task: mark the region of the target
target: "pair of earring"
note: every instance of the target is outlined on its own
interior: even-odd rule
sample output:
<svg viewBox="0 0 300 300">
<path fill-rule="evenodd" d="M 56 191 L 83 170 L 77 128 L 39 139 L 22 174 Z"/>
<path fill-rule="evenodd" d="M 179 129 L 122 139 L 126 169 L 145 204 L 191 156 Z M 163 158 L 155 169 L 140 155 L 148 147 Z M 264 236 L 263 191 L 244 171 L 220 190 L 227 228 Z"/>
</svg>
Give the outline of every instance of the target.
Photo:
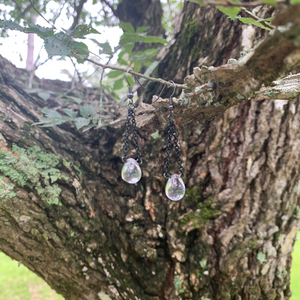
<svg viewBox="0 0 300 300">
<path fill-rule="evenodd" d="M 181 177 L 184 175 L 184 169 L 182 165 L 181 154 L 178 139 L 178 135 L 175 128 L 174 109 L 172 98 L 175 92 L 176 84 L 171 80 L 174 86 L 174 90 L 169 99 L 169 113 L 168 118 L 169 122 L 168 127 L 166 153 L 167 153 L 165 161 L 164 172 L 163 176 L 168 180 L 165 187 L 165 193 L 168 198 L 173 201 L 177 201 L 182 199 L 185 193 L 185 185 Z M 124 149 L 124 155 L 122 159 L 124 163 L 121 174 L 124 181 L 131 184 L 137 183 L 141 179 L 142 173 L 140 166 L 142 161 L 139 148 L 135 117 L 132 88 L 129 83 L 127 77 L 129 70 L 126 74 L 126 78 L 129 86 L 128 93 L 128 111 L 125 136 Z M 170 157 L 172 145 L 175 147 L 176 161 L 179 167 L 179 174 L 170 175 L 169 170 Z M 128 158 L 129 146 L 129 137 L 131 133 L 131 126 L 132 130 L 137 159 Z M 154 102 L 158 100 L 165 87 L 164 86 L 160 94 Z"/>
</svg>

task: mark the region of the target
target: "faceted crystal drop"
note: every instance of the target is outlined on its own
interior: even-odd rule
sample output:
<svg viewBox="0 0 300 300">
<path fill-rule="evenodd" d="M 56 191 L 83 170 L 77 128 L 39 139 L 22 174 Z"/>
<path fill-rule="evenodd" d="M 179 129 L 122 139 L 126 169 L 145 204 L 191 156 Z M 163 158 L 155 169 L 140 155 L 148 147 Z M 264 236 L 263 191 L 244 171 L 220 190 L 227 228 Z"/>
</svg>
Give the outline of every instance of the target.
<svg viewBox="0 0 300 300">
<path fill-rule="evenodd" d="M 142 175 L 141 169 L 137 161 L 131 158 L 129 158 L 123 166 L 121 174 L 123 180 L 131 184 L 133 184 L 137 182 L 141 179 L 141 175 Z"/>
<path fill-rule="evenodd" d="M 179 175 L 178 174 L 174 174 L 168 179 L 167 183 L 165 187 L 165 191 L 166 195 L 170 200 L 174 201 L 178 201 L 182 199 L 185 193 L 185 185 L 183 181 Z"/>
</svg>

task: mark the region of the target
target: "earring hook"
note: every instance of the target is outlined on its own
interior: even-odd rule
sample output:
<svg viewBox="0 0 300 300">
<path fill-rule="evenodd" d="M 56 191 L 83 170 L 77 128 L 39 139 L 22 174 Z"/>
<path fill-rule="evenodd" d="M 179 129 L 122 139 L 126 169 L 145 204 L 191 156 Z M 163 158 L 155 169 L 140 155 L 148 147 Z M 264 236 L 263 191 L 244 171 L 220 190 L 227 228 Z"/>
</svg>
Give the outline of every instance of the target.
<svg viewBox="0 0 300 300">
<path fill-rule="evenodd" d="M 144 89 L 146 90 L 146 87 L 145 87 L 141 84 L 139 80 L 135 74 L 132 74 L 132 77 L 133 75 L 135 81 L 137 81 L 140 86 Z M 126 76 L 126 80 L 128 84 L 129 87 L 131 87 L 131 86 L 128 79 L 128 73 L 133 70 L 129 69 L 128 71 L 127 69 Z"/>
<path fill-rule="evenodd" d="M 164 90 L 166 86 L 165 84 L 157 97 L 152 103 L 153 104 L 159 99 Z"/>
<path fill-rule="evenodd" d="M 169 108 L 172 109 L 173 107 L 173 102 L 172 98 L 175 93 L 176 89 L 176 84 L 171 80 L 168 81 L 171 82 L 174 86 L 173 92 L 170 97 L 169 100 Z"/>
</svg>

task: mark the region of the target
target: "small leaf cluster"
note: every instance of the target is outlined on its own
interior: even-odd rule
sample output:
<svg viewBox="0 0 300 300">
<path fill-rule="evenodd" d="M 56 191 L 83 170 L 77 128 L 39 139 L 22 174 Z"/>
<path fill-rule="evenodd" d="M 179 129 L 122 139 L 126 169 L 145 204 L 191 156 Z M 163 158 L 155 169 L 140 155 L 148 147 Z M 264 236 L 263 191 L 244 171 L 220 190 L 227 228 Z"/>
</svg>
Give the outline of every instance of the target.
<svg viewBox="0 0 300 300">
<path fill-rule="evenodd" d="M 42 120 L 38 122 L 32 125 L 43 125 L 40 127 L 51 127 L 56 125 L 60 125 L 68 121 L 73 121 L 75 125 L 78 130 L 84 127 L 87 127 L 82 131 L 84 132 L 92 128 L 97 126 L 98 121 L 101 116 L 96 112 L 96 108 L 92 106 L 82 106 L 79 111 L 81 116 L 77 118 L 78 112 L 70 109 L 63 109 L 66 116 L 61 115 L 60 113 L 55 110 L 50 109 L 46 108 L 43 108 L 42 111 L 45 115 L 45 116 Z"/>
<path fill-rule="evenodd" d="M 13 145 L 11 153 L 0 151 L 0 170 L 3 175 L 9 178 L 21 187 L 25 186 L 34 187 L 41 199 L 51 204 L 59 205 L 59 197 L 61 190 L 55 182 L 58 180 L 68 180 L 68 177 L 61 174 L 59 169 L 55 168 L 59 163 L 59 159 L 54 155 L 42 152 L 40 148 L 36 146 L 26 150 L 15 145 Z"/>
</svg>

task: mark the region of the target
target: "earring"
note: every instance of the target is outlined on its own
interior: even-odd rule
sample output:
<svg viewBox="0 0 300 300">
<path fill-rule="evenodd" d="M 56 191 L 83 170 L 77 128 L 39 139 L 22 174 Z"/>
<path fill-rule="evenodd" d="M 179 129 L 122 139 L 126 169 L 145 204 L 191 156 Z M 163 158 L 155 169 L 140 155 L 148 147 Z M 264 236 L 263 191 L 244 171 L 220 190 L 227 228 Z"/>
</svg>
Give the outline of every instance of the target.
<svg viewBox="0 0 300 300">
<path fill-rule="evenodd" d="M 172 94 L 169 99 L 169 113 L 168 117 L 169 121 L 168 128 L 167 148 L 166 149 L 167 155 L 165 161 L 164 172 L 163 176 L 168 180 L 165 187 L 165 193 L 168 198 L 173 201 L 178 201 L 182 199 L 185 193 L 185 185 L 181 177 L 184 176 L 184 169 L 182 165 L 180 146 L 179 147 L 178 136 L 174 123 L 175 121 L 174 116 L 172 96 L 174 95 L 176 87 L 175 82 L 171 81 L 174 85 L 174 89 Z M 176 174 L 170 175 L 169 170 L 170 154 L 172 145 L 174 146 L 176 155 L 176 162 L 179 167 L 179 171 L 180 175 Z"/>
<path fill-rule="evenodd" d="M 123 149 L 124 147 L 124 154 L 122 160 L 124 163 L 121 173 L 122 179 L 128 183 L 133 184 L 137 182 L 141 179 L 142 174 L 141 169 L 139 165 L 142 161 L 139 148 L 137 131 L 136 126 L 135 113 L 133 99 L 132 101 L 133 95 L 132 88 L 128 80 L 128 72 L 132 70 L 128 70 L 126 74 L 126 78 L 128 85 L 128 106 L 127 104 L 128 112 L 126 126 L 125 139 Z M 129 138 L 131 134 L 131 126 L 132 128 L 133 136 L 137 159 L 136 160 L 132 158 L 128 158 L 129 146 Z M 140 83 L 139 84 L 143 87 Z"/>
</svg>

